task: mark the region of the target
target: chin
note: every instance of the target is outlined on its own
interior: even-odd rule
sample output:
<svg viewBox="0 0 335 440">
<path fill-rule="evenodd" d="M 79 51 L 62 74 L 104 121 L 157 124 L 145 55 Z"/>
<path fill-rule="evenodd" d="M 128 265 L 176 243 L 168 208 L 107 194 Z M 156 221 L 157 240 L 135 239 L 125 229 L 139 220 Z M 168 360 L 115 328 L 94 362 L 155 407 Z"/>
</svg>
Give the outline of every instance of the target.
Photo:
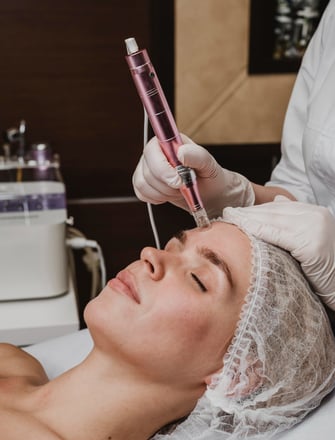
<svg viewBox="0 0 335 440">
<path fill-rule="evenodd" d="M 89 329 L 99 326 L 99 322 L 101 322 L 102 317 L 99 317 L 99 310 L 102 309 L 98 307 L 96 303 L 98 302 L 96 298 L 88 302 L 84 309 L 83 316 L 84 320 L 86 324 Z"/>
</svg>

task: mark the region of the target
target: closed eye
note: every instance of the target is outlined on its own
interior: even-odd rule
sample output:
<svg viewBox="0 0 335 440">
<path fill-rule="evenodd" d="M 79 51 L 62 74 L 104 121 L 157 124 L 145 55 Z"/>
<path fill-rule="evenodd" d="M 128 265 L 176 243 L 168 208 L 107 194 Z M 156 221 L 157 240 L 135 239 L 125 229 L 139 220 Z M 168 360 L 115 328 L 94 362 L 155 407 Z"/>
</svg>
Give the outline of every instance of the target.
<svg viewBox="0 0 335 440">
<path fill-rule="evenodd" d="M 191 275 L 192 277 L 200 288 L 202 292 L 207 292 L 207 288 L 206 287 L 197 276 L 193 273 L 191 273 Z"/>
</svg>

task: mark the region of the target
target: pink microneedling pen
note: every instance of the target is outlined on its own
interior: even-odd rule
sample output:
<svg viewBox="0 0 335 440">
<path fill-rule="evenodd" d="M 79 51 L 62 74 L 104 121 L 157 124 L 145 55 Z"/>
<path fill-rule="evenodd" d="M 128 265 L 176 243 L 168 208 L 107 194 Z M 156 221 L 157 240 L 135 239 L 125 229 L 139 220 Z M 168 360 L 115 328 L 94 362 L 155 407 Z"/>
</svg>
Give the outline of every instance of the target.
<svg viewBox="0 0 335 440">
<path fill-rule="evenodd" d="M 125 40 L 127 51 L 126 59 L 139 95 L 149 118 L 151 126 L 168 161 L 174 167 L 181 178 L 182 184 L 180 190 L 193 216 L 198 227 L 206 227 L 210 225 L 210 221 L 204 208 L 199 193 L 195 173 L 192 169 L 181 164 L 177 157 L 177 150 L 183 143 L 181 137 L 159 81 L 156 73 L 146 50 L 139 50 L 138 46 L 134 38 L 129 38 Z"/>
</svg>

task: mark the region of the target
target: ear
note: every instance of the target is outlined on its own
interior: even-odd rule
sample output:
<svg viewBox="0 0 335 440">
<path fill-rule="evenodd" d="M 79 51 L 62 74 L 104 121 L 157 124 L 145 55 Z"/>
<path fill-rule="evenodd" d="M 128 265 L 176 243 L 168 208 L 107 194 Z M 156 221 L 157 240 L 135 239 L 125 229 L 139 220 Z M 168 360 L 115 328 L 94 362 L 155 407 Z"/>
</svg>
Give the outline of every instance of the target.
<svg viewBox="0 0 335 440">
<path fill-rule="evenodd" d="M 207 386 L 209 386 L 212 382 L 213 377 L 219 374 L 222 370 L 222 368 L 221 368 L 216 371 L 210 374 L 204 378 L 204 381 Z"/>
<path fill-rule="evenodd" d="M 234 376 L 226 393 L 227 397 L 244 398 L 252 394 L 258 390 L 264 383 L 263 366 L 260 360 L 253 360 L 249 356 L 248 362 L 248 366 L 243 376 L 240 371 L 236 371 Z M 208 387 L 212 382 L 214 376 L 219 374 L 223 370 L 221 368 L 205 377 L 204 381 Z"/>
<path fill-rule="evenodd" d="M 248 366 L 245 371 L 243 375 L 238 370 L 232 381 L 227 394 L 229 397 L 240 398 L 244 398 L 252 394 L 258 390 L 264 383 L 263 366 L 260 360 L 254 360 L 248 359 Z"/>
</svg>

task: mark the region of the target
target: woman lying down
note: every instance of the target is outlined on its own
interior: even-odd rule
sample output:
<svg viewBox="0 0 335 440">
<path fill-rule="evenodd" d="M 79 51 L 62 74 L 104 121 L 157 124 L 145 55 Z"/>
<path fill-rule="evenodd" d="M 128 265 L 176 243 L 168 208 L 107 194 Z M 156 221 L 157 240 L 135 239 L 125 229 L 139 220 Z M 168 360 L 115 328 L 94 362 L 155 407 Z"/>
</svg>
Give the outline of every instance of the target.
<svg viewBox="0 0 335 440">
<path fill-rule="evenodd" d="M 192 229 L 171 239 L 163 250 L 144 248 L 139 259 L 120 272 L 85 309 L 85 319 L 94 342 L 94 348 L 81 364 L 50 381 L 38 361 L 19 349 L 7 344 L 1 344 L 0 363 L 0 440 L 94 440 L 191 439 L 269 439 L 277 433 L 293 426 L 312 410 L 335 386 L 335 343 L 323 306 L 310 290 L 297 264 L 286 252 L 251 237 L 232 224 L 217 221 L 207 230 Z"/>
</svg>

